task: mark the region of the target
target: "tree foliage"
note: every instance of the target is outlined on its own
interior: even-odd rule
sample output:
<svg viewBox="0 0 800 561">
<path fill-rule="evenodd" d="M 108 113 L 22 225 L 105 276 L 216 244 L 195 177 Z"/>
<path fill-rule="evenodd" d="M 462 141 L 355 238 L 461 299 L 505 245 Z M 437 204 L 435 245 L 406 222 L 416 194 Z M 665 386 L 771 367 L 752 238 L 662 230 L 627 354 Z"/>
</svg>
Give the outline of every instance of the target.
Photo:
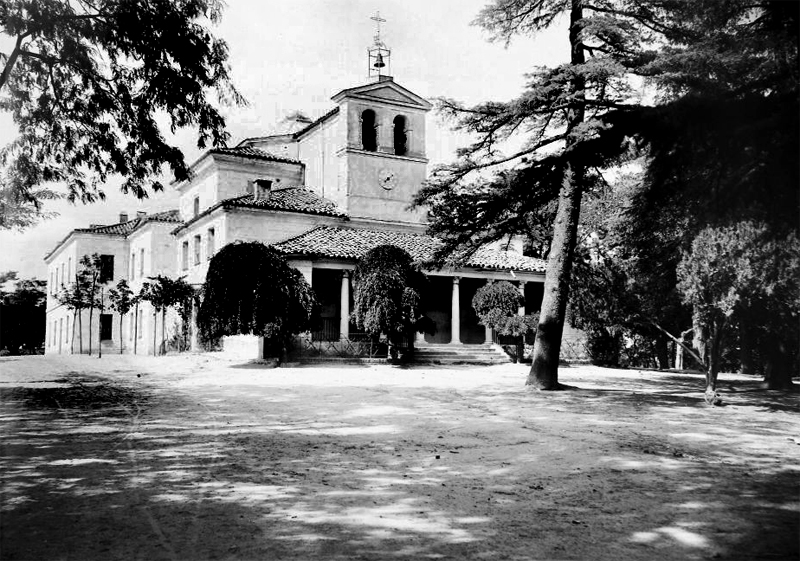
<svg viewBox="0 0 800 561">
<path fill-rule="evenodd" d="M 134 306 L 135 302 L 133 292 L 125 279 L 120 279 L 115 287 L 109 290 L 109 299 L 111 303 L 111 308 L 115 310 L 119 315 L 120 354 L 122 354 L 124 349 L 123 340 L 123 318 Z"/>
<path fill-rule="evenodd" d="M 391 346 L 399 343 L 401 338 L 423 328 L 426 324 L 420 310 L 420 297 L 424 276 L 406 251 L 398 247 L 390 245 L 382 245 L 369 250 L 359 261 L 353 274 L 354 302 L 352 316 L 357 326 L 373 336 L 386 335 Z"/>
<path fill-rule="evenodd" d="M 26 279 L 19 278 L 16 271 L 7 271 L 0 274 L 0 318 L 0 350 L 15 354 L 26 349 L 31 352 L 42 347 L 45 341 L 46 293 L 46 282 L 34 278 Z"/>
<path fill-rule="evenodd" d="M 524 300 L 517 287 L 507 281 L 499 281 L 486 284 L 477 290 L 472 300 L 472 305 L 479 319 L 479 324 L 502 331 L 510 317 L 518 316 L 519 307 L 524 304 Z"/>
<path fill-rule="evenodd" d="M 312 289 L 298 270 L 289 266 L 284 257 L 273 249 L 259 242 L 236 242 L 225 246 L 211 259 L 203 288 L 203 297 L 197 317 L 197 321 L 202 339 L 208 344 L 217 341 L 224 336 L 243 334 L 251 334 L 266 337 L 275 347 L 284 348 L 292 336 L 311 328 L 318 315 L 318 305 Z"/>
<path fill-rule="evenodd" d="M 708 376 L 707 385 L 711 390 L 715 389 L 723 341 L 735 321 L 752 321 L 774 341 L 779 352 L 788 355 L 790 349 L 797 353 L 798 321 L 800 317 L 800 242 L 794 233 L 777 239 L 766 224 L 747 221 L 730 226 L 705 228 L 696 237 L 678 265 L 678 287 L 685 302 L 692 307 L 696 334 L 707 347 Z M 780 365 L 773 365 L 783 370 L 770 376 L 768 381 L 779 387 L 791 385 L 792 361 L 787 355 Z"/>
<path fill-rule="evenodd" d="M 230 82 L 227 45 L 209 32 L 209 24 L 219 21 L 223 4 L 218 0 L 101 0 L 94 2 L 66 2 L 59 0 L 0 0 L 0 32 L 12 38 L 10 50 L 0 54 L 0 110 L 11 113 L 18 130 L 18 137 L 0 152 L 0 227 L 25 227 L 39 217 L 41 200 L 65 195 L 71 201 L 89 202 L 105 197 L 101 186 L 112 174 L 123 176 L 121 189 L 143 199 L 149 191 L 163 189 L 158 177 L 163 166 L 168 166 L 176 180 L 187 180 L 190 171 L 180 150 L 166 139 L 158 126 L 164 116 L 171 131 L 190 126 L 198 130 L 198 147 L 225 145 L 227 138 L 224 118 L 209 96 L 214 92 L 219 103 L 244 102 Z M 66 193 L 55 190 L 64 184 Z"/>
<path fill-rule="evenodd" d="M 579 239 L 578 204 L 610 192 L 610 170 L 639 157 L 645 172 L 636 188 L 626 193 L 624 211 L 612 216 L 614 236 L 602 239 L 599 249 L 583 245 L 575 280 L 586 289 L 577 308 L 594 324 L 611 318 L 610 325 L 656 343 L 659 366 L 665 365 L 666 339 L 684 330 L 687 314 L 677 291 L 676 268 L 682 253 L 702 228 L 752 220 L 766 222 L 778 236 L 797 230 L 799 129 L 798 98 L 798 4 L 786 2 L 680 2 L 496 0 L 483 9 L 476 22 L 506 42 L 519 35 L 533 34 L 568 19 L 571 60 L 555 68 L 534 68 L 521 95 L 509 102 L 485 102 L 469 108 L 452 100 L 439 100 L 439 110 L 454 120 L 456 128 L 473 134 L 475 141 L 460 152 L 458 161 L 435 169 L 429 184 L 420 192 L 416 203 L 431 205 L 432 231 L 446 241 L 439 258 L 520 232 L 549 258 L 545 294 L 537 339 L 557 349 L 574 248 Z M 557 387 L 557 378 L 540 379 L 551 360 L 542 369 L 533 368 L 529 381 L 540 387 Z M 639 96 L 633 87 L 645 83 L 655 101 Z M 614 266 L 607 279 L 603 266 L 611 261 Z M 610 295 L 603 293 L 610 287 L 621 288 Z M 583 228 L 584 243 L 592 229 Z M 603 336 L 620 336 L 605 329 Z M 604 230 L 603 220 L 594 223 Z"/>
<path fill-rule="evenodd" d="M 140 298 L 150 303 L 153 308 L 154 316 L 161 313 L 162 337 L 160 348 L 156 348 L 156 329 L 154 323 L 154 349 L 157 349 L 156 354 L 166 354 L 166 313 L 171 308 L 177 308 L 183 310 L 190 306 L 195 293 L 193 287 L 185 281 L 185 277 L 174 279 L 164 275 L 155 275 L 144 282 L 140 291 Z M 182 316 L 186 315 L 185 311 Z"/>
</svg>

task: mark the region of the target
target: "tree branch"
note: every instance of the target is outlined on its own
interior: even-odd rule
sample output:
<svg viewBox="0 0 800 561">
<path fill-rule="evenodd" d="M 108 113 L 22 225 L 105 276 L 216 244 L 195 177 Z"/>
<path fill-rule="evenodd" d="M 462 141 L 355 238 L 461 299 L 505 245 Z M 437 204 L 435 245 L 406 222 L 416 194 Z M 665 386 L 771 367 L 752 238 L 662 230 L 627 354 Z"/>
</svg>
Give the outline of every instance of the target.
<svg viewBox="0 0 800 561">
<path fill-rule="evenodd" d="M 23 41 L 28 34 L 23 34 L 18 36 L 13 50 L 6 60 L 6 63 L 0 76 L 0 92 L 7 82 L 18 57 L 22 51 L 21 47 Z"/>
<path fill-rule="evenodd" d="M 650 320 L 649 323 L 679 345 L 694 358 L 698 361 L 698 363 L 705 366 L 704 362 L 697 353 L 696 353 L 688 346 L 681 340 L 677 338 L 670 333 L 654 321 Z M 684 333 L 688 333 L 683 331 L 682 336 Z"/>
</svg>

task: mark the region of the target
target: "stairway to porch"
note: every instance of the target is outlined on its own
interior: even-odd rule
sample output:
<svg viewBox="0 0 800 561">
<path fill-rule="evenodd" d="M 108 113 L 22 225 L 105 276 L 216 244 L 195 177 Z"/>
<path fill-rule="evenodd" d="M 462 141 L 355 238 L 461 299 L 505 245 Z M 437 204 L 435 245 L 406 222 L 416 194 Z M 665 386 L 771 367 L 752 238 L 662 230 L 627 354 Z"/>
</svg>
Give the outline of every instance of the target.
<svg viewBox="0 0 800 561">
<path fill-rule="evenodd" d="M 491 344 L 477 344 L 473 345 L 459 344 L 455 345 L 445 344 L 415 343 L 414 363 L 421 364 L 471 364 L 480 365 L 503 364 L 511 362 L 507 354 L 497 347 Z"/>
</svg>

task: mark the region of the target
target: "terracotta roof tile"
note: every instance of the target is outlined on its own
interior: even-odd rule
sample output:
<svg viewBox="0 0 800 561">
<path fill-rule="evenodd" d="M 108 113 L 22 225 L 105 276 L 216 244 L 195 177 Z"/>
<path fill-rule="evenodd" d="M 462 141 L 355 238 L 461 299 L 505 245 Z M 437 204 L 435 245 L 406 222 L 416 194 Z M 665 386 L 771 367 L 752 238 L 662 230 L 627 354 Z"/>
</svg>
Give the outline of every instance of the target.
<svg viewBox="0 0 800 561">
<path fill-rule="evenodd" d="M 274 154 L 261 149 L 250 146 L 238 146 L 229 148 L 215 148 L 210 150 L 208 154 L 218 154 L 270 161 L 297 164 L 303 163 L 297 160 Z"/>
<path fill-rule="evenodd" d="M 181 221 L 177 210 L 169 210 L 135 218 L 126 222 L 109 225 L 102 225 L 85 228 L 76 229 L 75 232 L 92 233 L 126 236 L 142 225 L 148 222 L 162 222 L 177 223 Z"/>
<path fill-rule="evenodd" d="M 221 202 L 224 207 L 238 207 L 259 208 L 297 212 L 338 217 L 347 217 L 346 213 L 333 202 L 320 196 L 316 192 L 301 186 L 288 186 L 281 188 L 274 188 L 268 197 L 262 198 L 257 198 L 252 195 L 246 195 L 229 199 Z"/>
<path fill-rule="evenodd" d="M 320 226 L 305 233 L 273 245 L 276 249 L 286 254 L 295 255 L 327 257 L 345 259 L 358 259 L 371 249 L 380 245 L 389 244 L 397 246 L 407 251 L 416 262 L 428 261 L 441 243 L 438 239 L 426 235 L 406 232 L 385 231 L 324 226 Z M 466 261 L 465 266 L 490 269 L 541 272 L 545 270 L 545 264 L 542 260 L 524 256 L 516 252 L 482 248 Z"/>
<path fill-rule="evenodd" d="M 108 225 L 100 225 L 87 228 L 79 228 L 72 231 L 63 239 L 49 252 L 45 255 L 44 260 L 48 259 L 52 255 L 66 242 L 73 233 L 81 233 L 100 234 L 114 236 L 126 237 L 141 226 L 149 222 L 181 223 L 178 210 L 168 210 L 135 218 L 126 222 Z"/>
</svg>

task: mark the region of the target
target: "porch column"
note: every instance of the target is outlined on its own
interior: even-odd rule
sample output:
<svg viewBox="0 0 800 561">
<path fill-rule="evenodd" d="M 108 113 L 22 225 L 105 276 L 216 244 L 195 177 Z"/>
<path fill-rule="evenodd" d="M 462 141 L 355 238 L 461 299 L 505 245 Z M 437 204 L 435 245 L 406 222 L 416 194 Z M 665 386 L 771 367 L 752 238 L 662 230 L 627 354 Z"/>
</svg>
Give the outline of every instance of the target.
<svg viewBox="0 0 800 561">
<path fill-rule="evenodd" d="M 525 281 L 519 281 L 518 285 L 518 289 L 522 299 L 522 304 L 518 310 L 518 315 L 523 316 L 525 315 Z"/>
<path fill-rule="evenodd" d="M 492 344 L 493 342 L 493 330 L 490 326 L 485 326 L 485 333 L 484 344 Z M 492 280 L 487 278 L 486 283 L 487 286 L 491 284 Z"/>
<path fill-rule="evenodd" d="M 350 312 L 349 308 L 350 300 L 350 285 L 349 280 L 350 274 L 349 270 L 342 270 L 341 291 L 340 314 L 340 339 L 347 339 L 349 336 L 349 318 Z"/>
<path fill-rule="evenodd" d="M 197 324 L 198 305 L 197 301 L 193 299 L 192 302 L 190 324 L 190 350 L 194 352 L 202 350 L 201 348 L 199 336 L 199 330 Z"/>
<path fill-rule="evenodd" d="M 459 289 L 460 277 L 455 276 L 452 280 L 452 293 L 451 316 L 451 340 L 450 344 L 461 344 L 460 333 L 460 291 Z"/>
</svg>

